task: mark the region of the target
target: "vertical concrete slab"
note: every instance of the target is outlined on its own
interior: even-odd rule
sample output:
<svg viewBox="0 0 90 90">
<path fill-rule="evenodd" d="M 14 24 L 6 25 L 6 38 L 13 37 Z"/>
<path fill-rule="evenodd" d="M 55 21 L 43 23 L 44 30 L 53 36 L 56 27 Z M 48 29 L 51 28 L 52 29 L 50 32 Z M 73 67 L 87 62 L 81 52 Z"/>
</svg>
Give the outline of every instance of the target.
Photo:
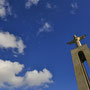
<svg viewBox="0 0 90 90">
<path fill-rule="evenodd" d="M 78 48 L 71 50 L 72 57 L 73 61 L 74 68 L 76 77 L 78 88 L 78 90 L 90 90 L 90 82 L 86 71 L 84 66 L 83 61 L 82 63 L 78 54 L 81 50 L 84 54 L 85 55 L 85 59 L 86 58 L 89 65 L 90 65 L 90 51 L 87 46 L 86 44 L 80 47 L 76 47 Z"/>
</svg>

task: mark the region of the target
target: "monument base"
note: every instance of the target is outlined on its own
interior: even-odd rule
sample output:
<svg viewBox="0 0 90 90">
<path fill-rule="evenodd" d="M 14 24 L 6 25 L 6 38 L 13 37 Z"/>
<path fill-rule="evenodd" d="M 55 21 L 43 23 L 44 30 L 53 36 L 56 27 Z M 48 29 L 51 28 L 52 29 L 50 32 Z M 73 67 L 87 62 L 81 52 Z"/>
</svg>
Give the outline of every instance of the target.
<svg viewBox="0 0 90 90">
<path fill-rule="evenodd" d="M 89 78 L 87 74 L 86 70 L 84 66 L 84 62 L 87 61 L 87 62 L 90 67 L 90 51 L 87 45 L 85 43 L 85 45 L 78 47 L 72 50 L 71 51 L 73 62 L 75 73 L 78 86 L 78 90 L 90 90 L 90 83 Z"/>
</svg>

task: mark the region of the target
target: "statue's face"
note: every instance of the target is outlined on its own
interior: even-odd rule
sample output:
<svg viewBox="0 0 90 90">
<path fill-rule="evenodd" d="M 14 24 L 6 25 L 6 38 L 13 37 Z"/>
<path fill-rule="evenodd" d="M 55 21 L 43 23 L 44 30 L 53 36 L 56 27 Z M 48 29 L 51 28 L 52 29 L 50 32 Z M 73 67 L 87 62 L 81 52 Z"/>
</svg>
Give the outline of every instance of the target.
<svg viewBox="0 0 90 90">
<path fill-rule="evenodd" d="M 74 36 L 74 38 L 78 36 L 74 35 L 73 38 Z"/>
</svg>

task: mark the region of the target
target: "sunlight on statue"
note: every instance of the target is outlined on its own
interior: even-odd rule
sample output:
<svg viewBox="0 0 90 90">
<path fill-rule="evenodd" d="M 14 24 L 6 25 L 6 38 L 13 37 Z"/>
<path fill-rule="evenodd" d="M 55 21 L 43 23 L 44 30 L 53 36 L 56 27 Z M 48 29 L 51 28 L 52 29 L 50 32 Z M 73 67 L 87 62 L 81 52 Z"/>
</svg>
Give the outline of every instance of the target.
<svg viewBox="0 0 90 90">
<path fill-rule="evenodd" d="M 76 35 L 72 36 L 75 38 L 73 40 L 67 43 L 67 44 L 71 44 L 70 45 L 74 43 L 76 44 L 76 47 L 78 47 L 82 46 L 80 40 L 84 39 L 86 36 L 86 34 L 82 35 L 84 36 L 77 37 Z"/>
</svg>

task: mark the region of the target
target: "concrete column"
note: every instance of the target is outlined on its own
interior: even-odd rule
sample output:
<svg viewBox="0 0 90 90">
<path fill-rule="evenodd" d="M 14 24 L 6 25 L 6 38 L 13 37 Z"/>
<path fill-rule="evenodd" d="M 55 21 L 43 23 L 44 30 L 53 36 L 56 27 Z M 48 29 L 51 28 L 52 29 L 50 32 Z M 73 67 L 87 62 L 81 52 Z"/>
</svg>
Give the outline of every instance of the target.
<svg viewBox="0 0 90 90">
<path fill-rule="evenodd" d="M 78 88 L 78 90 L 90 90 L 90 82 L 86 71 L 83 63 L 85 62 L 83 61 L 87 61 L 90 67 L 90 50 L 89 50 L 87 45 L 85 43 L 85 45 L 78 47 L 75 49 L 71 50 L 72 57 L 73 61 L 74 68 L 76 77 Z M 83 54 L 81 53 L 79 57 L 79 52 L 83 52 Z M 83 55 L 84 53 L 84 57 Z"/>
</svg>

